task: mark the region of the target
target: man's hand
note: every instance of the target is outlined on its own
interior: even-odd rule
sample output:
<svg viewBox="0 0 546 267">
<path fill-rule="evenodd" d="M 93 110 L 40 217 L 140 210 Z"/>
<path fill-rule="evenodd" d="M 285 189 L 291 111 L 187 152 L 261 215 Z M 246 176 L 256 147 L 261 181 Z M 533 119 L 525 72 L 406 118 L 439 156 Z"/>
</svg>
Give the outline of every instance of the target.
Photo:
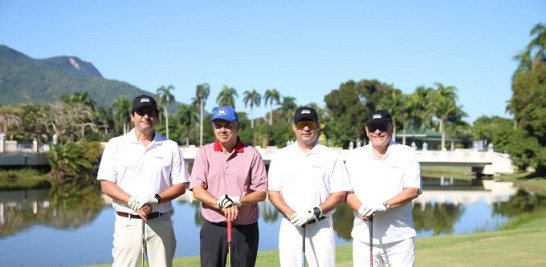
<svg viewBox="0 0 546 267">
<path fill-rule="evenodd" d="M 308 210 L 296 211 L 290 218 L 290 222 L 297 227 L 300 227 L 304 225 L 308 222 L 312 220 L 316 220 L 318 218 L 316 218 L 312 209 Z"/>
<path fill-rule="evenodd" d="M 131 197 L 128 202 L 129 207 L 134 210 L 136 211 L 146 204 L 152 205 L 156 205 L 158 204 L 158 200 L 156 199 L 154 194 L 150 195 L 137 195 L 131 196 Z"/>
<path fill-rule="evenodd" d="M 226 194 L 220 197 L 216 203 L 221 209 L 226 208 L 232 205 L 236 205 L 238 207 L 242 206 L 241 205 L 240 201 L 240 197 L 234 196 L 230 196 Z"/>
<path fill-rule="evenodd" d="M 369 204 L 362 204 L 358 210 L 358 213 L 362 216 L 366 216 L 368 217 L 373 215 L 373 213 L 377 212 L 381 212 L 386 211 L 386 208 L 383 203 L 373 203 Z"/>
</svg>

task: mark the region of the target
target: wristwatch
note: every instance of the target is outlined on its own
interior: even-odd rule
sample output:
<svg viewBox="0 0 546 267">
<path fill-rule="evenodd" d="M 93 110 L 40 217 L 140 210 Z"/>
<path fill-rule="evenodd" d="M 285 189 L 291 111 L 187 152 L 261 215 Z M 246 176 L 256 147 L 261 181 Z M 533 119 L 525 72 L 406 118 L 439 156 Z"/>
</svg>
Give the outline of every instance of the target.
<svg viewBox="0 0 546 267">
<path fill-rule="evenodd" d="M 321 211 L 320 207 L 316 206 L 318 207 L 314 207 L 313 210 L 314 215 L 317 219 L 321 217 L 322 215 L 322 209 Z"/>
<path fill-rule="evenodd" d="M 158 202 L 159 204 L 161 202 L 161 198 L 159 194 L 155 194 L 154 197 Z"/>
<path fill-rule="evenodd" d="M 383 204 L 386 210 L 390 210 L 391 207 L 390 206 L 387 202 L 383 202 Z"/>
</svg>

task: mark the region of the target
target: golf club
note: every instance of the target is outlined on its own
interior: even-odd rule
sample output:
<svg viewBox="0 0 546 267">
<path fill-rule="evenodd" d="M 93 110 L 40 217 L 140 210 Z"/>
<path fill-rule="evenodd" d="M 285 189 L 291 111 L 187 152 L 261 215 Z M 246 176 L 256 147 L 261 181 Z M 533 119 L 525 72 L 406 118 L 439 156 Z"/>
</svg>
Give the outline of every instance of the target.
<svg viewBox="0 0 546 267">
<path fill-rule="evenodd" d="M 231 266 L 231 256 L 232 258 L 231 251 L 232 233 L 232 222 L 228 220 L 227 223 L 227 230 L 228 248 L 228 256 L 227 260 L 228 262 L 228 266 L 232 267 Z"/>
<path fill-rule="evenodd" d="M 370 267 L 373 267 L 373 215 L 372 216 L 369 220 L 369 233 L 370 257 Z"/>
<path fill-rule="evenodd" d="M 303 225 L 302 230 L 302 267 L 305 267 L 305 225 Z"/>
<path fill-rule="evenodd" d="M 141 265 L 142 267 L 146 266 L 144 264 L 145 244 L 145 220 L 141 220 L 142 222 L 142 227 L 141 250 Z"/>
</svg>

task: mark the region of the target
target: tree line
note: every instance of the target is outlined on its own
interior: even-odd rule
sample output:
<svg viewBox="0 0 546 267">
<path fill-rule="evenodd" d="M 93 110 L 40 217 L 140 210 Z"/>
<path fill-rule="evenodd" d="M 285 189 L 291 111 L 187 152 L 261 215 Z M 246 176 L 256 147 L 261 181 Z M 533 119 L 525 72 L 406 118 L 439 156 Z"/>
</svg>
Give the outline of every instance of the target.
<svg viewBox="0 0 546 267">
<path fill-rule="evenodd" d="M 442 133 L 439 149 L 447 149 L 447 140 L 458 140 L 457 147 L 470 147 L 473 140 L 482 140 L 486 143 L 493 143 L 496 150 L 509 153 L 517 166 L 523 169 L 530 167 L 543 170 L 546 164 L 546 72 L 544 48 L 546 44 L 545 26 L 538 23 L 531 31 L 532 40 L 526 48 L 513 58 L 520 63 L 512 78 L 512 96 L 505 109 L 513 115 L 514 119 L 482 116 L 471 125 L 463 120 L 467 115 L 458 101 L 457 87 L 438 82 L 430 86 L 418 86 L 412 93 L 406 94 L 393 85 L 374 80 L 346 81 L 324 97 L 325 107 L 320 107 L 315 103 L 301 103 L 317 109 L 321 122 L 320 141 L 330 146 L 347 148 L 350 142 L 365 142 L 366 136 L 364 130 L 367 115 L 373 110 L 383 109 L 392 114 L 396 132 L 402 134 L 402 143 L 406 144 L 405 133 L 428 129 Z M 98 107 L 86 92 L 61 97 L 59 101 L 49 104 L 26 104 L 10 106 L 0 106 L 0 124 L 7 139 L 29 142 L 35 139 L 41 143 L 51 143 L 55 137 L 59 142 L 96 141 L 105 141 L 114 136 L 126 133 L 131 129 L 130 116 L 132 98 L 122 95 L 113 101 L 110 107 Z M 241 125 L 240 136 L 243 142 L 261 147 L 272 146 L 283 147 L 294 139 L 290 126 L 294 110 L 300 105 L 294 97 L 283 95 L 276 89 L 268 89 L 262 94 L 253 89 L 243 92 L 243 102 L 248 113 L 237 107 Z M 204 83 L 196 86 L 195 95 L 189 104 L 177 105 L 175 114 L 170 114 L 168 106 L 175 104 L 174 86 L 160 86 L 156 91 L 156 98 L 161 110 L 161 119 L 156 128 L 158 132 L 184 145 L 201 145 L 215 140 L 210 122 L 211 114 L 204 109 L 210 95 L 210 84 Z M 216 106 L 229 105 L 234 106 L 239 95 L 235 88 L 224 85 L 215 100 Z M 264 117 L 255 118 L 253 110 L 262 105 L 269 106 L 270 110 Z"/>
</svg>

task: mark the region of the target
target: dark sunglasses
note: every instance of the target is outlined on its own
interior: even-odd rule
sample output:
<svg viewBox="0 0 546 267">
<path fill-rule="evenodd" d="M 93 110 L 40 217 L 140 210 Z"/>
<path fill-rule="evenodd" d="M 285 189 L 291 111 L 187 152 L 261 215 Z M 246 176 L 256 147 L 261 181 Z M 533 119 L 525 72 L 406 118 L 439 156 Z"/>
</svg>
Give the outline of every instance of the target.
<svg viewBox="0 0 546 267">
<path fill-rule="evenodd" d="M 143 116 L 147 114 L 147 115 L 151 117 L 154 116 L 155 116 L 156 113 L 154 109 L 139 109 L 134 112 L 140 116 Z"/>
<path fill-rule="evenodd" d="M 388 128 L 389 124 L 370 124 L 372 125 L 367 125 L 369 133 L 370 132 L 376 132 L 374 131 L 378 130 L 382 132 L 386 132 Z"/>
<path fill-rule="evenodd" d="M 317 125 L 316 122 L 312 121 L 305 121 L 301 120 L 303 121 L 298 121 L 296 124 L 296 128 L 300 130 L 304 129 L 306 125 L 307 127 L 308 125 L 309 129 L 316 129 Z"/>
</svg>

